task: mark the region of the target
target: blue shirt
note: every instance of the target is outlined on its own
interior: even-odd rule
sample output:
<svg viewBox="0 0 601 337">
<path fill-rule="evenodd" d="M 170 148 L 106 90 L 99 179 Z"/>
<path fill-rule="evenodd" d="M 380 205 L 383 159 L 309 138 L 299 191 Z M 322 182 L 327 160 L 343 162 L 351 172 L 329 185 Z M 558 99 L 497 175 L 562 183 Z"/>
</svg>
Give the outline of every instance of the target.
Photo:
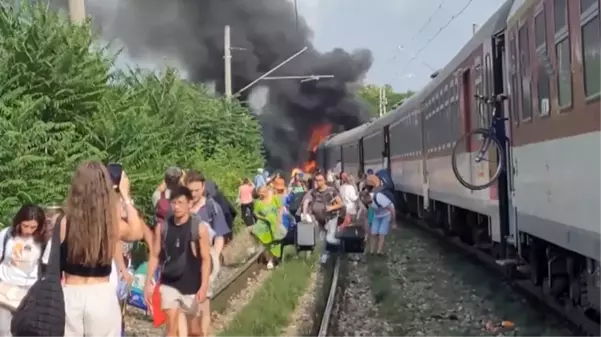
<svg viewBox="0 0 601 337">
<path fill-rule="evenodd" d="M 202 220 L 210 224 L 215 233 L 216 236 L 224 236 L 232 232 L 231 231 L 228 226 L 222 209 L 218 203 L 213 200 L 211 201 L 214 206 L 214 210 L 213 219 L 212 223 L 209 222 L 210 218 L 208 211 L 211 211 L 207 208 L 206 204 L 199 209 L 197 213 Z"/>
<path fill-rule="evenodd" d="M 282 224 L 284 225 L 286 229 L 290 229 L 291 226 L 295 223 L 293 214 L 290 214 L 289 209 L 290 204 L 295 198 L 295 194 L 293 193 L 289 193 L 284 199 L 283 201 L 285 210 L 283 214 Z"/>
<path fill-rule="evenodd" d="M 266 184 L 266 180 L 264 176 L 260 174 L 257 174 L 254 178 L 254 182 L 255 188 L 258 188 L 265 185 Z"/>
</svg>

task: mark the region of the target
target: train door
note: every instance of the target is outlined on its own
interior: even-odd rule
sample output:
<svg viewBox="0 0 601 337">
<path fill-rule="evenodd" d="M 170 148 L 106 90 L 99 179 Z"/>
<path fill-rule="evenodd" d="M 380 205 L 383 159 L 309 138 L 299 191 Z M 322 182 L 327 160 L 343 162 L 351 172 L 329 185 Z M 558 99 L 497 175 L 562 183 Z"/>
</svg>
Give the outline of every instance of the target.
<svg viewBox="0 0 601 337">
<path fill-rule="evenodd" d="M 383 140 L 384 144 L 383 149 L 384 147 L 383 154 L 383 166 L 387 169 L 389 176 L 391 173 L 391 164 L 390 151 L 390 147 L 389 124 L 384 127 L 383 133 L 384 135 Z"/>
<path fill-rule="evenodd" d="M 359 177 L 363 175 L 365 171 L 364 166 L 364 155 L 363 138 L 360 138 L 358 144 L 359 150 L 359 158 L 358 169 Z"/>
<path fill-rule="evenodd" d="M 508 243 L 519 249 L 519 237 L 517 234 L 517 218 L 516 209 L 513 205 L 515 193 L 512 187 L 513 183 L 513 167 L 511 147 L 507 137 L 506 141 L 501 143 L 505 157 L 505 168 L 501 173 L 498 180 L 498 189 L 500 232 L 501 246 L 500 244 L 499 258 L 504 259 L 509 257 L 507 253 L 507 243 Z M 495 95 L 506 93 L 505 77 L 507 66 L 506 43 L 506 31 L 503 31 L 494 36 L 493 51 L 493 67 L 494 91 Z M 508 130 L 511 130 L 511 121 L 509 108 L 507 109 L 509 101 L 505 100 L 499 107 L 501 110 L 497 112 L 508 118 L 507 123 L 497 123 L 496 134 L 510 136 Z"/>
<path fill-rule="evenodd" d="M 472 129 L 472 104 L 475 100 L 472 98 L 474 97 L 472 89 L 472 73 L 470 68 L 468 68 L 463 71 L 461 79 L 461 109 L 463 121 L 462 125 L 463 127 L 462 133 L 464 134 L 470 132 Z M 469 140 L 465 144 L 465 150 L 468 155 L 474 150 L 473 145 Z M 474 165 L 468 165 L 469 169 L 469 180 L 473 182 L 474 170 Z M 474 193 L 474 191 L 470 190 L 470 193 Z M 474 64 L 475 67 L 478 64 Z"/>
</svg>

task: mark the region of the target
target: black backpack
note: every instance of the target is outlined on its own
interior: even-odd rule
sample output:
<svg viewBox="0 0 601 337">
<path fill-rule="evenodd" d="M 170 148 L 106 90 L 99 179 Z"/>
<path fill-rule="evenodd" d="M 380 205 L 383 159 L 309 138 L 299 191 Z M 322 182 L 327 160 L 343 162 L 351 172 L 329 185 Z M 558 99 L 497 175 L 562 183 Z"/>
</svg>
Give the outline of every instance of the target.
<svg viewBox="0 0 601 337">
<path fill-rule="evenodd" d="M 38 279 L 28 291 L 18 307 L 13 314 L 11 324 L 11 332 L 13 336 L 64 336 L 65 324 L 65 304 L 63 294 L 63 289 L 61 284 L 60 265 L 60 229 L 63 216 L 61 215 L 58 219 L 54 227 L 51 242 L 49 262 L 47 267 L 41 278 Z"/>
</svg>

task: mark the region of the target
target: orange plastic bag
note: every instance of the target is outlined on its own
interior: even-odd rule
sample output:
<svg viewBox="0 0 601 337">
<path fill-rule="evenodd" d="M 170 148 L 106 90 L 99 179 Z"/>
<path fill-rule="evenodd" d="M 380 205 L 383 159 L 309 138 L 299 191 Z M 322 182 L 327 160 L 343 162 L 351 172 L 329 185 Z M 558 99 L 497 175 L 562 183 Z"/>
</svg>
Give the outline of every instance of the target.
<svg viewBox="0 0 601 337">
<path fill-rule="evenodd" d="M 156 282 L 154 290 L 152 295 L 151 306 L 151 313 L 154 327 L 159 327 L 164 324 L 166 320 L 166 316 L 161 307 L 161 298 L 159 289 L 160 285 L 160 282 Z"/>
</svg>

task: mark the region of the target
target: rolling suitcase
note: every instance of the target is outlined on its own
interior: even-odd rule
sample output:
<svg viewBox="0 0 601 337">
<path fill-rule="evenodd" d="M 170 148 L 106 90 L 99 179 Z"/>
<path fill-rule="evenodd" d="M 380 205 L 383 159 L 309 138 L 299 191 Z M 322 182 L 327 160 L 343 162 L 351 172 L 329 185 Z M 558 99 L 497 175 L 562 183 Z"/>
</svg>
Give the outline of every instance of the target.
<svg viewBox="0 0 601 337">
<path fill-rule="evenodd" d="M 297 251 L 302 251 L 313 250 L 315 246 L 316 242 L 316 233 L 315 224 L 311 222 L 301 221 L 296 224 L 296 240 L 295 245 Z"/>
<path fill-rule="evenodd" d="M 336 236 L 340 241 L 341 253 L 363 253 L 365 249 L 365 239 L 366 235 L 365 230 L 362 226 L 352 225 L 351 226 L 339 227 Z"/>
</svg>

